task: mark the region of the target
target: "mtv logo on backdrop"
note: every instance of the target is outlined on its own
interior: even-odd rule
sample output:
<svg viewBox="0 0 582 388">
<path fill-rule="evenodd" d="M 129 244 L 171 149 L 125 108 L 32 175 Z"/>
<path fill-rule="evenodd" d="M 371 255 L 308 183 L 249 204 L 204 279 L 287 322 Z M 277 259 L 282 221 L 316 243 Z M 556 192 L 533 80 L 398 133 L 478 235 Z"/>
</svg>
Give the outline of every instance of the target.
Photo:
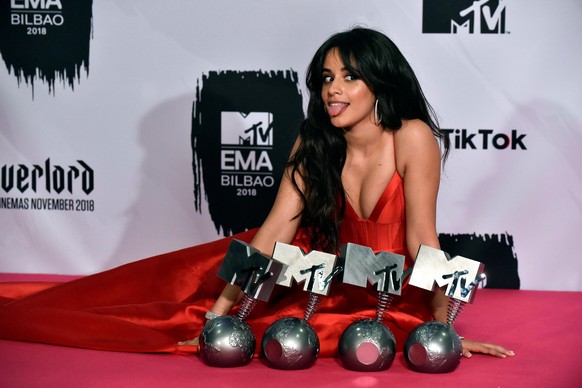
<svg viewBox="0 0 582 388">
<path fill-rule="evenodd" d="M 423 33 L 475 34 L 503 34 L 508 33 L 506 30 L 506 0 L 460 0 L 456 1 L 446 0 L 423 0 Z"/>
<path fill-rule="evenodd" d="M 221 144 L 257 146 L 273 146 L 272 113 L 268 112 L 252 112 L 248 113 L 238 112 L 221 112 Z"/>
</svg>

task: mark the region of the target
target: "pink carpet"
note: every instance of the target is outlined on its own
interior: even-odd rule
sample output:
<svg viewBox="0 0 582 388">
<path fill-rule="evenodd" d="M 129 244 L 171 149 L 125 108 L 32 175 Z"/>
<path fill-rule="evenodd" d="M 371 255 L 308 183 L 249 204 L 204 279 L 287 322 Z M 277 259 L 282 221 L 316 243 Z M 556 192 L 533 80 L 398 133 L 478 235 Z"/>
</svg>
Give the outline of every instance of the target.
<svg viewBox="0 0 582 388">
<path fill-rule="evenodd" d="M 311 369 L 298 371 L 283 371 L 270 369 L 258 358 L 245 367 L 224 369 L 208 367 L 196 356 L 120 353 L 88 350 L 13 341 L 0 340 L 0 387 L 196 387 L 200 386 L 223 387 L 288 387 L 309 386 L 321 388 L 330 387 L 582 387 L 581 359 L 577 355 L 582 343 L 582 292 L 559 292 L 483 289 L 477 293 L 474 304 L 468 305 L 455 323 L 458 332 L 466 337 L 502 344 L 515 351 L 515 357 L 500 359 L 479 355 L 461 361 L 461 365 L 452 373 L 439 375 L 413 372 L 407 368 L 402 353 L 398 353 L 392 367 L 384 372 L 368 373 L 348 371 L 335 358 L 321 358 Z M 65 280 L 71 277 L 28 275 L 0 274 L 0 281 Z"/>
</svg>

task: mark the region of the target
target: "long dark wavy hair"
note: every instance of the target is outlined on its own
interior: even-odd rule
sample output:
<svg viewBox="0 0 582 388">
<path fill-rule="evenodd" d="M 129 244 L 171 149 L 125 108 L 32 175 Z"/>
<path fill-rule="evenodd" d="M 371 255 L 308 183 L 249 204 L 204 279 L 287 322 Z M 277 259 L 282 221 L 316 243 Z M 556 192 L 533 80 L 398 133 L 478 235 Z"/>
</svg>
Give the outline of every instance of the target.
<svg viewBox="0 0 582 388">
<path fill-rule="evenodd" d="M 322 72 L 325 59 L 330 50 L 336 49 L 347 71 L 363 80 L 378 99 L 378 113 L 381 118 L 381 124 L 387 130 L 395 131 L 401 128 L 403 119 L 419 119 L 425 122 L 443 145 L 442 157 L 444 162 L 449 152 L 449 140 L 439 128 L 435 112 L 429 104 L 411 67 L 396 45 L 385 35 L 377 31 L 365 28 L 358 27 L 332 35 L 316 52 L 307 70 L 306 83 L 309 93 L 307 116 L 300 129 L 300 145 L 288 162 L 291 172 L 291 181 L 303 199 L 303 209 L 297 216 L 301 218 L 301 225 L 310 231 L 312 249 L 335 253 L 339 250 L 339 230 L 346 206 L 346 198 L 341 178 L 346 156 L 345 130 L 333 126 L 325 109 L 321 94 L 324 79 Z M 303 191 L 299 186 L 296 179 L 298 175 L 303 182 Z"/>
</svg>

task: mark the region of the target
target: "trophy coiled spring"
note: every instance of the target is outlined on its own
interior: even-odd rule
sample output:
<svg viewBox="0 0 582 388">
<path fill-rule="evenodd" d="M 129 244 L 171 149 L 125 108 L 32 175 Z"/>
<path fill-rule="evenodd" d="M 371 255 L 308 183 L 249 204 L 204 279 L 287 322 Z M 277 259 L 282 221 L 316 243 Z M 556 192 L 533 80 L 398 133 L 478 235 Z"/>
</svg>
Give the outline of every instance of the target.
<svg viewBox="0 0 582 388">
<path fill-rule="evenodd" d="M 457 299 L 450 299 L 449 302 L 447 310 L 447 318 L 448 316 L 447 322 L 450 326 L 454 321 L 460 314 L 464 308 L 466 303 L 462 301 Z"/>
<path fill-rule="evenodd" d="M 240 320 L 243 320 L 247 318 L 256 304 L 257 304 L 258 300 L 249 296 L 249 295 L 245 293 L 239 310 L 237 316 Z"/>
<path fill-rule="evenodd" d="M 319 295 L 312 292 L 310 292 L 309 295 L 307 306 L 305 311 L 304 318 L 306 321 L 310 319 L 318 308 L 320 300 L 320 296 Z"/>
<path fill-rule="evenodd" d="M 385 314 L 389 307 L 392 301 L 393 297 L 393 295 L 387 292 L 380 291 L 379 293 L 378 291 L 378 301 L 376 315 L 376 319 L 377 321 L 382 322 Z"/>
</svg>

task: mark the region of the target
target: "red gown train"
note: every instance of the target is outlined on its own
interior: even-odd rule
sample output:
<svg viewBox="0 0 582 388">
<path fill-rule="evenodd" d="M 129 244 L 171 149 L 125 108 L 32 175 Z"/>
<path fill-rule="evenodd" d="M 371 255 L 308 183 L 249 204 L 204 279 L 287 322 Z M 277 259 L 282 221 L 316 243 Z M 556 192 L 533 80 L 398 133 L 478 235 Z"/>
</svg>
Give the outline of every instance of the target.
<svg viewBox="0 0 582 388">
<path fill-rule="evenodd" d="M 225 285 L 216 275 L 231 238 L 224 239 L 145 259 L 65 283 L 6 283 L 0 285 L 0 338 L 114 351 L 196 353 L 198 346 L 178 344 L 198 336 L 203 326 L 205 313 L 213 304 Z M 406 266 L 413 264 L 405 248 L 405 222 L 403 180 L 396 172 L 368 219 L 361 219 L 348 203 L 341 229 L 341 240 L 371 247 L 374 251 L 385 250 L 406 255 Z M 329 296 L 321 297 L 321 302 L 310 322 L 320 338 L 320 357 L 330 357 L 336 354 L 339 337 L 345 328 L 357 318 L 375 318 L 377 296 L 374 287 L 362 288 L 355 286 L 333 283 Z M 303 317 L 307 301 L 307 294 L 300 285 L 290 288 L 277 286 L 268 303 L 259 302 L 247 319 L 260 345 L 261 338 L 267 327 L 277 319 L 287 316 Z M 401 296 L 395 298 L 385 317 L 385 322 L 395 335 L 400 351 L 408 333 L 419 324 L 431 318 L 428 306 L 429 294 L 412 286 L 405 286 Z M 309 252 L 308 236 L 300 229 L 292 243 Z M 233 236 L 249 243 L 256 229 Z"/>
</svg>

